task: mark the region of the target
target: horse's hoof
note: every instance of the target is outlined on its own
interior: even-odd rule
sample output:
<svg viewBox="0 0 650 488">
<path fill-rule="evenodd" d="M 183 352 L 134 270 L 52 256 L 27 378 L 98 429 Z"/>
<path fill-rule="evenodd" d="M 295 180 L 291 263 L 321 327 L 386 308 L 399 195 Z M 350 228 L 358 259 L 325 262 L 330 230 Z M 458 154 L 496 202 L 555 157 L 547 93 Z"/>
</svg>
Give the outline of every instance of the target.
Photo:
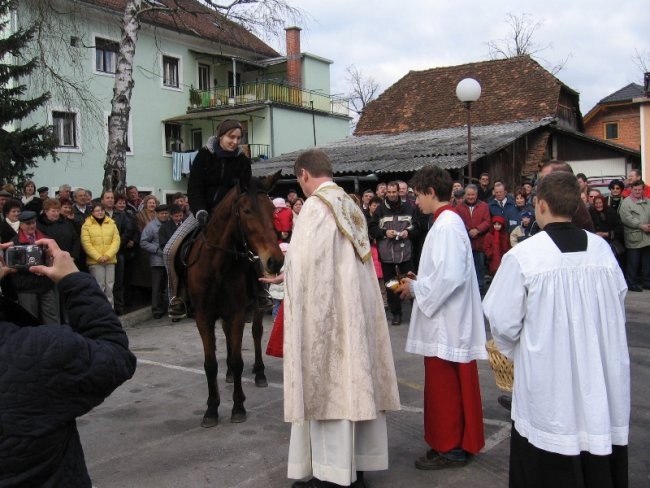
<svg viewBox="0 0 650 488">
<path fill-rule="evenodd" d="M 255 386 L 258 387 L 267 387 L 268 385 L 267 379 L 264 377 L 260 377 L 262 378 L 255 378 Z"/>
<path fill-rule="evenodd" d="M 231 417 L 231 423 L 241 423 L 246 421 L 247 417 L 246 411 L 242 411 L 244 412 L 232 412 Z"/>
<path fill-rule="evenodd" d="M 234 378 L 232 374 L 227 374 L 226 377 L 226 383 L 232 383 L 234 382 Z"/>
<path fill-rule="evenodd" d="M 201 423 L 201 427 L 206 428 L 210 428 L 218 425 L 218 417 L 210 417 L 206 416 L 204 416 Z"/>
</svg>

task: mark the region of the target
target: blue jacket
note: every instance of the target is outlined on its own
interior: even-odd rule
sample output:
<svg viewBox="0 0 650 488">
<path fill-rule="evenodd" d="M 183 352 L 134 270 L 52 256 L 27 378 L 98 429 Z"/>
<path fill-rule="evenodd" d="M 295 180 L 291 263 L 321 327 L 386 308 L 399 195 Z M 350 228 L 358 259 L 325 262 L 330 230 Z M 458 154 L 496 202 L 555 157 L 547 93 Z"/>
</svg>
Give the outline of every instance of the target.
<svg viewBox="0 0 650 488">
<path fill-rule="evenodd" d="M 508 194 L 504 207 L 501 207 L 499 202 L 493 198 L 489 200 L 488 204 L 490 211 L 491 217 L 496 216 L 501 216 L 505 219 L 508 226 L 508 233 L 511 233 L 520 223 L 520 212 L 517 208 L 513 197 Z"/>
<path fill-rule="evenodd" d="M 59 282 L 58 287 L 68 313 L 70 326 L 34 325 L 34 318 L 15 304 L 0 303 L 0 487 L 91 487 L 75 420 L 103 402 L 117 387 L 132 376 L 136 367 L 136 357 L 128 350 L 128 339 L 110 304 L 92 276 L 79 272 L 67 276 Z"/>
</svg>

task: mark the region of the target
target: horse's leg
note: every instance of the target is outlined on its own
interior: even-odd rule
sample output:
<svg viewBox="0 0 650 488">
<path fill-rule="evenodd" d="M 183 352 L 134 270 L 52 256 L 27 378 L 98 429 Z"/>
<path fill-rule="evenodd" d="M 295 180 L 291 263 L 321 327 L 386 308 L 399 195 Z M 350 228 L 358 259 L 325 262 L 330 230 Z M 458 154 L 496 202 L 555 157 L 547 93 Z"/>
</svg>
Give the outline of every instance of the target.
<svg viewBox="0 0 650 488">
<path fill-rule="evenodd" d="M 223 327 L 227 340 L 231 348 L 231 353 L 228 359 L 228 363 L 233 375 L 234 382 L 233 397 L 233 406 L 231 416 L 231 422 L 235 423 L 244 422 L 246 419 L 246 411 L 244 407 L 245 396 L 243 392 L 242 385 L 243 360 L 241 350 L 244 325 L 243 311 L 230 321 L 223 320 Z"/>
<path fill-rule="evenodd" d="M 224 333 L 226 337 L 227 353 L 226 366 L 227 364 L 226 379 L 226 383 L 233 383 L 233 374 L 230 365 L 230 359 L 232 351 L 230 343 L 229 332 L 226 328 L 224 324 Z"/>
<path fill-rule="evenodd" d="M 203 345 L 204 351 L 204 368 L 208 385 L 209 396 L 207 402 L 207 409 L 201 423 L 201 427 L 212 427 L 218 425 L 218 409 L 220 402 L 220 398 L 217 379 L 218 366 L 216 356 L 215 322 L 216 318 L 206 316 L 204 312 L 196 312 L 196 321 Z"/>
<path fill-rule="evenodd" d="M 256 310 L 253 317 L 252 332 L 254 342 L 255 360 L 253 368 L 253 372 L 255 376 L 255 385 L 258 387 L 267 387 L 268 385 L 267 379 L 264 372 L 265 368 L 263 361 L 262 352 L 261 341 L 263 333 L 263 318 L 264 312 Z"/>
</svg>

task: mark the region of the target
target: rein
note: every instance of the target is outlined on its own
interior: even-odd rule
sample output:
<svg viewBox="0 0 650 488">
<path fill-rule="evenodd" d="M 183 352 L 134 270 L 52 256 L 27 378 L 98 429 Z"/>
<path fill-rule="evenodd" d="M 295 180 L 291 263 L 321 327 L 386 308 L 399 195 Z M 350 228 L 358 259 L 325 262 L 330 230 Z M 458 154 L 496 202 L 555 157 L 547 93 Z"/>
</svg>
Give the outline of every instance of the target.
<svg viewBox="0 0 650 488">
<path fill-rule="evenodd" d="M 244 258 L 253 263 L 260 260 L 259 256 L 252 252 L 248 245 L 246 237 L 241 224 L 241 219 L 238 205 L 237 204 L 242 195 L 240 194 L 233 204 L 233 211 L 235 215 L 239 236 L 239 241 L 243 247 L 243 251 L 241 251 L 234 249 L 225 248 L 208 240 L 206 234 L 202 232 L 202 238 L 204 242 L 209 248 L 216 249 L 225 253 L 233 255 L 240 258 Z M 266 192 L 258 191 L 258 193 L 264 193 Z"/>
</svg>

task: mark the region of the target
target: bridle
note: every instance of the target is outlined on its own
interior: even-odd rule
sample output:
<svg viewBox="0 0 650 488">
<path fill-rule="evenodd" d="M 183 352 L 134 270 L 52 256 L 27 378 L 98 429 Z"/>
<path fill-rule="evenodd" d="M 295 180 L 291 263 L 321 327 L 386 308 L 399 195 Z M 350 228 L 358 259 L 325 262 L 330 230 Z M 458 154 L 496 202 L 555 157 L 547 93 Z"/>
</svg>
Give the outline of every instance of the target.
<svg viewBox="0 0 650 488">
<path fill-rule="evenodd" d="M 225 248 L 209 240 L 205 231 L 200 235 L 207 247 L 218 250 L 237 257 L 247 259 L 249 262 L 254 263 L 260 260 L 260 257 L 251 250 L 248 244 L 247 239 L 242 226 L 240 212 L 239 201 L 244 195 L 243 193 L 239 193 L 232 205 L 232 211 L 235 216 L 238 234 L 237 243 L 241 244 L 243 250 Z M 267 194 L 265 191 L 259 190 L 258 189 L 257 194 Z"/>
</svg>

